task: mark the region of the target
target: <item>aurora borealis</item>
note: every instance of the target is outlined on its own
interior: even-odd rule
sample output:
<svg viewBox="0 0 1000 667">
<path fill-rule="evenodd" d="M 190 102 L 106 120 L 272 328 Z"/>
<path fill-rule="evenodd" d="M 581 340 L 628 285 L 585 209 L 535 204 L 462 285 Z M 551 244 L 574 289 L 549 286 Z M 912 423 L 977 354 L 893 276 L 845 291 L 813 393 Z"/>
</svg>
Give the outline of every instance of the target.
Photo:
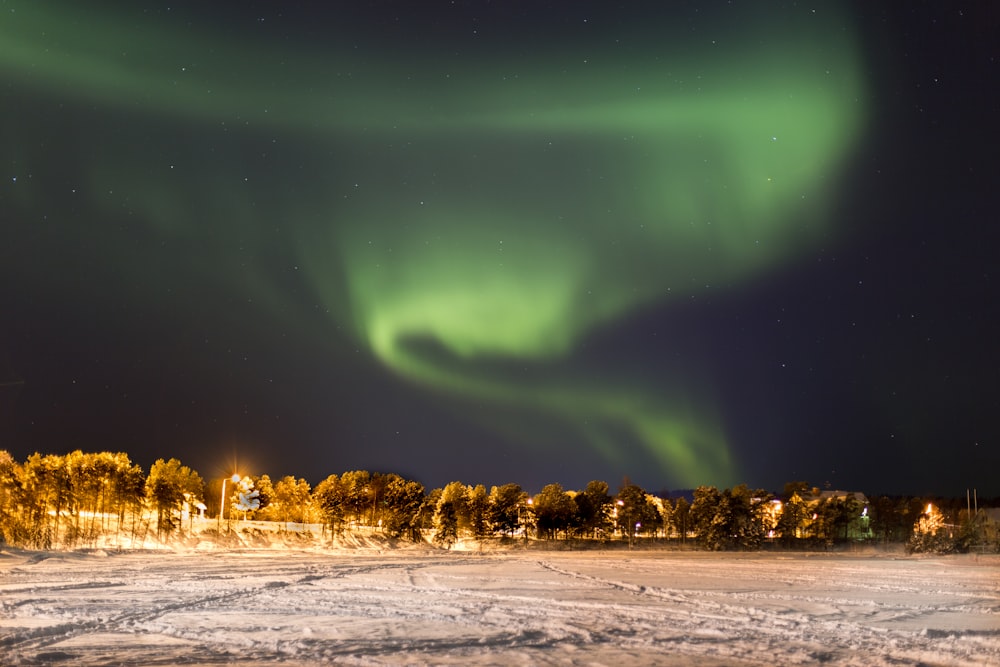
<svg viewBox="0 0 1000 667">
<path fill-rule="evenodd" d="M 278 5 L 120 3 L 97 9 L 6 1 L 0 26 L 0 77 L 4 82 L 4 309 L 14 315 L 0 337 L 0 372 L 8 382 L 0 431 L 12 450 L 140 445 L 154 456 L 180 455 L 208 473 L 234 455 L 273 474 L 347 469 L 402 470 L 437 485 L 451 480 L 583 483 L 627 475 L 651 488 L 683 488 L 705 483 L 775 485 L 793 478 L 860 486 L 875 478 L 835 471 L 863 451 L 881 466 L 913 447 L 926 452 L 948 429 L 927 426 L 922 409 L 943 390 L 915 391 L 915 358 L 946 366 L 952 351 L 929 352 L 923 335 L 876 324 L 918 312 L 936 331 L 932 289 L 925 308 L 890 289 L 857 295 L 866 262 L 906 220 L 927 207 L 895 205 L 905 179 L 882 191 L 870 182 L 887 167 L 886 113 L 885 81 L 900 70 L 874 64 L 868 15 L 849 6 L 751 8 L 704 2 L 675 7 L 464 3 L 385 3 L 310 12 Z M 955 437 L 971 447 L 990 436 L 972 415 Z M 882 384 L 911 396 L 903 405 Z"/>
</svg>

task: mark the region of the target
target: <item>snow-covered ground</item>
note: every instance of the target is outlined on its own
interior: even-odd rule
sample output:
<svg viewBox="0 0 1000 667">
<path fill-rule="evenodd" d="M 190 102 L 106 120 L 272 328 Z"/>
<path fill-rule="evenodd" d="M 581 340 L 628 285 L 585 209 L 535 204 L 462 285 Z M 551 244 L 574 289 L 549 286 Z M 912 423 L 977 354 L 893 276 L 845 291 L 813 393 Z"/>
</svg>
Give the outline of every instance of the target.
<svg viewBox="0 0 1000 667">
<path fill-rule="evenodd" d="M 684 552 L 462 551 L 445 552 L 424 548 L 340 550 L 272 550 L 104 553 L 49 553 L 0 551 L 0 664 L 130 665 L 309 664 L 698 665 L 793 665 L 827 663 L 843 665 L 1000 665 L 1000 561 L 994 556 L 919 558 L 886 555 L 718 554 Z"/>
</svg>

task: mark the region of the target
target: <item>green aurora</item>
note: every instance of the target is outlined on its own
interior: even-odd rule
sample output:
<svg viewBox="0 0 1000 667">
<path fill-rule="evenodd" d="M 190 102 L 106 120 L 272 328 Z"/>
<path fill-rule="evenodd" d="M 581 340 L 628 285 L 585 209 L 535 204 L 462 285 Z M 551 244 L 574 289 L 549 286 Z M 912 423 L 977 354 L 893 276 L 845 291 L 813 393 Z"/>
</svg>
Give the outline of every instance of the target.
<svg viewBox="0 0 1000 667">
<path fill-rule="evenodd" d="M 170 29 L 74 8 L 44 9 L 26 2 L 0 24 L 0 70 L 6 80 L 36 95 L 94 106 L 138 128 L 167 124 L 161 135 L 207 135 L 223 126 L 253 146 L 202 165 L 194 195 L 158 168 L 136 168 L 144 159 L 129 138 L 103 138 L 114 150 L 92 152 L 87 190 L 93 207 L 112 209 L 101 188 L 108 181 L 155 234 L 194 241 L 212 236 L 203 226 L 236 228 L 249 245 L 263 245 L 276 216 L 292 230 L 298 263 L 337 326 L 347 327 L 381 364 L 457 411 L 525 445 L 543 445 L 552 434 L 570 432 L 614 462 L 641 448 L 675 484 L 730 483 L 739 478 L 709 386 L 686 377 L 649 379 L 635 369 L 570 366 L 588 339 L 646 308 L 665 308 L 780 268 L 837 231 L 827 213 L 864 116 L 861 70 L 854 41 L 839 19 L 815 20 L 767 41 L 731 28 L 725 45 L 648 43 L 636 51 L 530 57 L 498 54 L 464 60 L 410 63 L 359 57 L 345 48 L 324 54 L 234 43 L 180 24 Z M 233 175 L 246 172 L 247 156 L 276 143 L 295 146 L 307 173 L 298 177 L 285 167 L 254 166 L 261 191 L 253 193 Z M 257 296 L 272 309 L 280 308 L 282 291 L 260 275 Z M 24 187 L 26 201 L 45 194 Z"/>
</svg>

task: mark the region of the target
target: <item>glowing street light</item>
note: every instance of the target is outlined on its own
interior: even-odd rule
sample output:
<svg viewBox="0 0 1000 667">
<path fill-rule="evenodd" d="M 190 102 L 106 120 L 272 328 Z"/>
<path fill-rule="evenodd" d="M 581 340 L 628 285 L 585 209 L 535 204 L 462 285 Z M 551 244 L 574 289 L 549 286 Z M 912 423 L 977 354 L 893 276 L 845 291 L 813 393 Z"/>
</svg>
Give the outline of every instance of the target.
<svg viewBox="0 0 1000 667">
<path fill-rule="evenodd" d="M 224 512 L 225 512 L 226 486 L 227 481 L 231 481 L 235 484 L 239 482 L 241 479 L 239 475 L 234 473 L 231 478 L 223 478 L 220 502 L 220 509 L 218 521 L 218 532 L 221 536 L 221 523 Z"/>
</svg>

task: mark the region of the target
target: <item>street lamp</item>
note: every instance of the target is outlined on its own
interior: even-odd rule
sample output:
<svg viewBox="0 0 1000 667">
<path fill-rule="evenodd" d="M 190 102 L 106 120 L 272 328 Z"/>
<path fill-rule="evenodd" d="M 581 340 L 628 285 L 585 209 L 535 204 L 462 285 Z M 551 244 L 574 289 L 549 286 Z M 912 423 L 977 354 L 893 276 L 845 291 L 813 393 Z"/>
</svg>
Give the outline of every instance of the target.
<svg viewBox="0 0 1000 667">
<path fill-rule="evenodd" d="M 223 478 L 222 483 L 222 487 L 220 501 L 220 509 L 218 521 L 218 532 L 221 536 L 221 523 L 224 512 L 225 512 L 226 486 L 227 481 L 231 481 L 235 484 L 239 482 L 241 478 L 238 474 L 233 474 L 231 478 Z"/>
</svg>

